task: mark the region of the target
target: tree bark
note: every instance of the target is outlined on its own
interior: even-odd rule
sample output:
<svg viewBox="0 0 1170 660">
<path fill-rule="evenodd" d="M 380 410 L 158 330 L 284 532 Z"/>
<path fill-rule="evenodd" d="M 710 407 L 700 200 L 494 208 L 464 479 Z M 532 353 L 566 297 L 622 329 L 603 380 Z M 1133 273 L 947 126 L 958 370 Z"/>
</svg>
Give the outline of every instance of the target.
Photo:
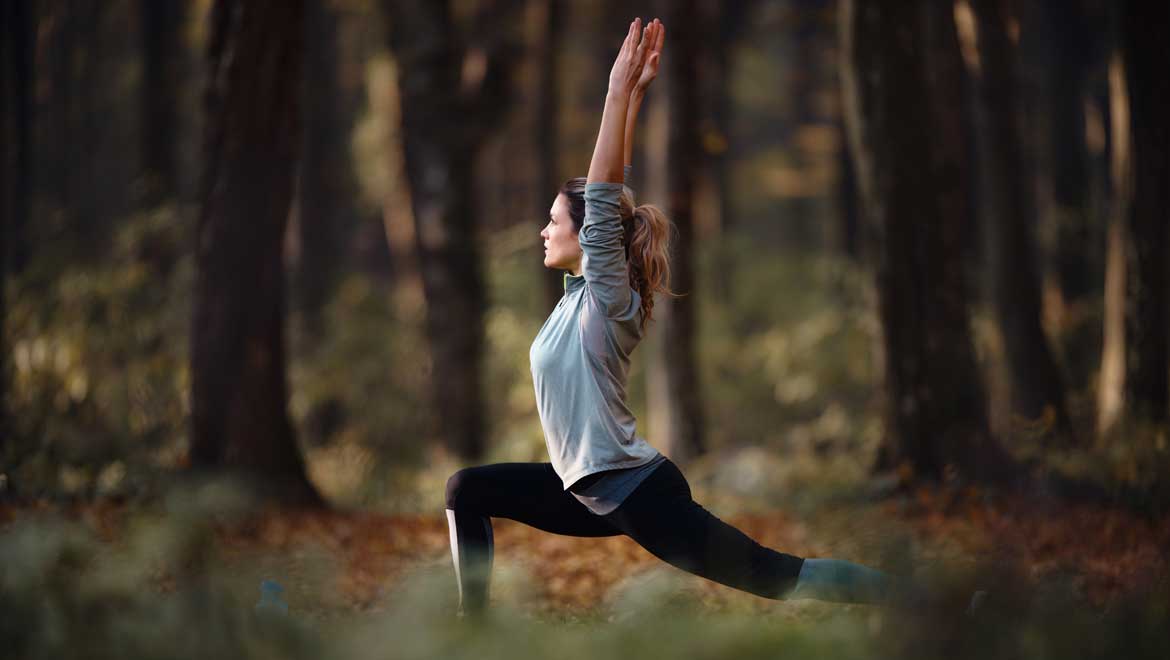
<svg viewBox="0 0 1170 660">
<path fill-rule="evenodd" d="M 0 7 L 0 35 L 4 35 L 0 50 L 0 140 L 3 146 L 0 156 L 0 457 L 2 457 L 12 429 L 8 405 L 10 375 L 8 335 L 6 326 L 7 316 L 6 283 L 9 272 L 20 272 L 25 260 L 23 230 L 27 223 L 32 164 L 31 140 L 32 128 L 31 118 L 32 44 L 33 27 L 31 2 L 9 2 Z"/>
<path fill-rule="evenodd" d="M 710 0 L 708 12 L 717 26 L 714 42 L 708 49 L 712 66 L 710 86 L 714 97 L 711 114 L 717 145 L 716 149 L 709 149 L 708 163 L 714 183 L 715 206 L 718 210 L 719 238 L 723 244 L 715 254 L 715 263 L 710 279 L 714 295 L 725 298 L 731 293 L 736 256 L 728 249 L 726 239 L 738 229 L 732 192 L 732 142 L 736 117 L 732 89 L 736 64 L 734 56 L 736 45 L 749 23 L 757 4 L 756 0 Z"/>
<path fill-rule="evenodd" d="M 1016 45 L 1009 33 L 1009 0 L 970 0 L 973 30 L 966 34 L 975 41 L 967 47 L 977 54 L 977 64 L 969 67 L 975 90 L 975 120 L 982 189 L 982 217 L 987 233 L 993 303 L 997 313 L 1011 382 L 1013 407 L 1029 424 L 1040 421 L 1036 433 L 1070 443 L 1075 437 L 1067 411 L 1063 378 L 1041 323 L 1042 312 L 1035 232 L 1035 204 L 1031 194 L 1023 146 L 1026 140 L 1021 124 L 1015 64 Z"/>
<path fill-rule="evenodd" d="M 282 249 L 289 214 L 297 155 L 303 6 L 274 0 L 217 0 L 210 14 L 203 167 L 196 241 L 196 278 L 191 347 L 192 397 L 191 465 L 198 469 L 238 471 L 248 476 L 266 494 L 287 503 L 316 504 L 321 499 L 308 480 L 286 409 L 287 388 L 284 328 L 285 288 Z"/>
<path fill-rule="evenodd" d="M 143 199 L 150 206 L 174 197 L 178 189 L 177 169 L 175 148 L 178 130 L 177 114 L 179 90 L 176 85 L 179 78 L 181 31 L 185 12 L 183 3 L 149 0 L 139 0 L 139 11 L 142 54 L 142 83 L 140 87 L 141 139 L 141 163 Z"/>
<path fill-rule="evenodd" d="M 662 296 L 655 304 L 652 326 L 657 350 L 652 353 L 648 373 L 649 427 L 653 429 L 656 443 L 676 462 L 684 462 L 704 452 L 704 418 L 694 344 L 696 334 L 694 252 L 694 197 L 702 147 L 698 142 L 698 102 L 695 84 L 700 34 L 693 1 L 681 0 L 664 6 L 663 20 L 671 32 L 669 51 L 665 59 L 665 76 L 650 103 L 659 105 L 646 122 L 666 123 L 666 135 L 647 160 L 648 199 L 666 201 L 666 213 L 678 230 L 671 254 L 671 289 L 683 297 Z M 652 136 L 657 127 L 647 127 L 648 138 Z"/>
<path fill-rule="evenodd" d="M 1104 228 L 1093 216 L 1090 156 L 1086 132 L 1086 114 L 1090 77 L 1099 63 L 1101 49 L 1091 27 L 1097 18 L 1086 0 L 1043 0 L 1021 6 L 1020 49 L 1024 62 L 1031 62 L 1031 66 L 1020 66 L 1026 83 L 1026 104 L 1031 111 L 1028 115 L 1036 144 L 1037 215 L 1042 235 L 1050 237 L 1042 248 L 1044 254 L 1042 280 L 1045 284 L 1045 301 L 1056 313 L 1098 291 L 1101 284 Z M 1085 361 L 1071 358 L 1073 364 Z"/>
<path fill-rule="evenodd" d="M 1056 236 L 1056 264 L 1061 290 L 1066 301 L 1072 301 L 1088 295 L 1099 286 L 1097 276 L 1102 272 L 1100 246 L 1104 237 L 1100 227 L 1093 220 L 1090 203 L 1089 155 L 1085 132 L 1085 105 L 1088 80 L 1094 61 L 1093 51 L 1085 46 L 1093 41 L 1085 13 L 1076 3 L 1067 4 L 1048 0 L 1054 19 L 1050 24 L 1053 28 L 1050 110 L 1048 115 L 1051 119 L 1052 194 L 1058 221 Z"/>
<path fill-rule="evenodd" d="M 408 0 L 386 0 L 391 46 L 398 60 L 404 156 L 416 227 L 416 245 L 427 305 L 426 322 L 433 366 L 431 375 L 435 406 L 442 436 L 449 449 L 466 460 L 483 456 L 487 434 L 482 391 L 482 366 L 486 296 L 477 235 L 477 210 L 474 194 L 474 155 L 503 114 L 508 100 L 508 73 L 512 52 L 511 43 L 498 38 L 511 5 L 488 3 L 478 29 L 488 43 L 465 47 L 456 29 L 449 4 L 444 1 L 414 3 Z M 475 74 L 464 76 L 470 63 Z"/>
<path fill-rule="evenodd" d="M 33 53 L 35 4 L 30 1 L 5 3 L 0 15 L 3 19 L 3 85 L 0 116 L 3 122 L 3 196 L 4 232 L 0 255 L 6 267 L 3 274 L 21 272 L 27 260 L 27 242 L 24 234 L 28 223 L 30 194 L 33 183 L 32 136 L 33 132 L 32 113 Z"/>
<path fill-rule="evenodd" d="M 841 4 L 842 81 L 849 141 L 860 186 L 863 216 L 872 245 L 884 359 L 886 394 L 886 430 L 877 468 L 897 467 L 914 478 L 941 479 L 954 471 L 974 479 L 997 480 L 1009 471 L 1010 459 L 989 432 L 985 396 L 974 354 L 968 315 L 968 287 L 963 266 L 963 230 L 971 218 L 963 125 L 962 71 L 949 5 L 928 0 L 894 3 L 877 0 L 846 0 Z"/>
<path fill-rule="evenodd" d="M 746 18 L 754 3 L 746 1 L 715 2 L 717 31 L 711 51 L 714 99 L 712 111 L 713 127 L 719 138 L 720 146 L 710 157 L 715 183 L 720 232 L 725 233 L 734 228 L 736 223 L 733 208 L 730 188 L 732 180 L 729 152 L 732 130 L 735 120 L 735 106 L 732 96 L 732 84 L 734 76 L 734 64 L 733 55 L 736 43 L 747 23 Z M 725 280 L 718 284 L 721 292 L 730 291 L 730 283 L 723 277 L 725 269 L 720 268 L 715 278 Z"/>
<path fill-rule="evenodd" d="M 51 199 L 75 245 L 79 247 L 77 256 L 88 257 L 100 252 L 97 248 L 106 234 L 101 229 L 104 218 L 98 217 L 94 196 L 95 185 L 92 162 L 94 149 L 92 132 L 86 130 L 95 82 L 92 78 L 95 56 L 96 31 L 85 29 L 96 24 L 104 7 L 90 0 L 64 0 L 45 4 L 46 46 L 37 49 L 44 52 L 51 74 L 47 76 L 46 121 L 50 126 L 45 135 L 47 151 L 51 151 L 45 175 L 50 184 Z"/>
<path fill-rule="evenodd" d="M 838 198 L 837 220 L 840 228 L 838 248 L 842 254 L 854 262 L 862 262 L 861 212 L 859 208 L 860 204 L 857 193 L 858 187 L 857 177 L 853 160 L 850 154 L 847 140 L 843 139 L 840 148 L 838 169 L 840 180 L 837 188 Z M 847 131 L 842 117 L 841 132 L 844 136 Z"/>
<path fill-rule="evenodd" d="M 559 73 L 562 30 L 565 14 L 565 3 L 561 0 L 538 0 L 544 13 L 542 37 L 540 42 L 538 103 L 536 129 L 537 157 L 540 164 L 535 209 L 537 219 L 542 225 L 547 223 L 547 218 L 552 202 L 565 178 L 559 170 Z M 542 269 L 542 279 L 545 285 L 546 305 L 549 312 L 564 294 L 563 270 L 544 268 L 540 251 L 533 249 L 533 257 Z"/>
<path fill-rule="evenodd" d="M 1106 258 L 1103 321 L 1103 340 L 1097 389 L 1097 437 L 1104 437 L 1114 429 L 1122 417 L 1125 397 L 1126 313 L 1126 255 L 1128 251 L 1126 223 L 1130 203 L 1131 157 L 1129 103 L 1126 91 L 1122 58 L 1119 52 L 1111 59 L 1108 70 L 1111 144 L 1110 155 L 1110 177 L 1113 191 L 1110 212 Z"/>
<path fill-rule="evenodd" d="M 1132 159 L 1132 203 L 1128 211 L 1129 244 L 1126 279 L 1126 401 L 1129 414 L 1139 420 L 1165 425 L 1168 414 L 1168 365 L 1170 361 L 1167 290 L 1169 273 L 1167 256 L 1168 222 L 1170 218 L 1170 123 L 1170 80 L 1165 72 L 1170 60 L 1170 5 L 1164 2 L 1145 2 L 1128 0 L 1123 4 L 1122 43 L 1129 100 Z"/>
<path fill-rule="evenodd" d="M 298 239 L 294 272 L 294 292 L 309 336 L 316 338 L 321 334 L 321 311 L 336 283 L 345 233 L 349 225 L 343 201 L 352 197 L 348 152 L 349 138 L 342 116 L 349 103 L 339 84 L 338 55 L 338 15 L 326 0 L 307 0 L 305 4 L 307 15 L 304 53 L 306 74 L 301 92 L 304 103 L 303 151 L 298 175 L 296 227 Z"/>
</svg>

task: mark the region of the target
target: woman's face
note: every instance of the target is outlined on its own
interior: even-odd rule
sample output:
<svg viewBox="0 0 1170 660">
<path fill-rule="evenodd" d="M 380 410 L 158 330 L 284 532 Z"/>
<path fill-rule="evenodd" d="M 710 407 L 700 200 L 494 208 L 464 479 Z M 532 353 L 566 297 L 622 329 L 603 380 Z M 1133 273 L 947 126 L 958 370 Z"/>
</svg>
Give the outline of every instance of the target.
<svg viewBox="0 0 1170 660">
<path fill-rule="evenodd" d="M 575 274 L 579 272 L 582 253 L 577 234 L 574 230 L 569 210 L 568 200 L 564 194 L 558 194 L 550 210 L 550 221 L 541 232 L 545 250 L 544 259 L 544 266 L 548 268 L 567 270 Z"/>
</svg>

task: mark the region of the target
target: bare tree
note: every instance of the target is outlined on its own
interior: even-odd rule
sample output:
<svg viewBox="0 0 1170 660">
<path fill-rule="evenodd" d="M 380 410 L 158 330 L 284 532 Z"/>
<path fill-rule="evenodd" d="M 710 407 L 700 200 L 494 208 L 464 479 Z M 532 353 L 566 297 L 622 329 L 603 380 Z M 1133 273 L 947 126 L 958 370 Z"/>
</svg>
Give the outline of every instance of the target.
<svg viewBox="0 0 1170 660">
<path fill-rule="evenodd" d="M 543 14 L 542 19 L 543 26 L 537 59 L 539 68 L 539 87 L 537 94 L 536 140 L 539 168 L 536 199 L 535 218 L 542 221 L 548 213 L 551 202 L 563 181 L 559 168 L 559 70 L 561 59 L 560 55 L 565 9 L 564 0 L 536 0 Z M 547 301 L 547 306 L 550 310 L 564 294 L 563 270 L 547 269 L 541 266 Z M 540 258 L 534 249 L 534 260 Z"/>
<path fill-rule="evenodd" d="M 0 119 L 3 123 L 3 179 L 0 183 L 0 195 L 3 205 L 0 210 L 4 215 L 3 243 L 0 247 L 0 257 L 8 269 L 0 272 L 21 272 L 28 256 L 24 234 L 28 221 L 33 164 L 32 153 L 32 120 L 33 46 L 35 6 L 32 1 L 6 3 L 0 11 L 3 39 L 3 86 L 0 92 Z"/>
<path fill-rule="evenodd" d="M 1128 94 L 1132 159 L 1132 201 L 1128 213 L 1129 236 L 1126 279 L 1126 352 L 1125 401 L 1129 413 L 1139 419 L 1164 425 L 1168 415 L 1168 364 L 1170 360 L 1170 310 L 1167 299 L 1170 262 L 1167 258 L 1167 241 L 1170 236 L 1170 134 L 1170 81 L 1165 72 L 1170 59 L 1170 3 L 1127 0 L 1122 9 L 1122 47 Z"/>
<path fill-rule="evenodd" d="M 754 0 L 707 0 L 703 7 L 703 13 L 716 27 L 705 53 L 709 61 L 710 72 L 705 81 L 709 86 L 712 98 L 711 117 L 712 129 L 717 137 L 713 149 L 709 149 L 708 164 L 718 211 L 718 226 L 721 236 L 725 237 L 736 229 L 737 225 L 732 194 L 732 170 L 731 145 L 736 117 L 732 88 L 736 66 L 735 55 L 737 43 L 750 23 L 750 18 L 758 3 Z M 710 279 L 714 295 L 722 297 L 729 296 L 735 259 L 727 250 L 719 250 L 716 256 L 717 263 Z"/>
<path fill-rule="evenodd" d="M 307 14 L 304 56 L 306 71 L 301 92 L 304 103 L 304 129 L 302 133 L 302 155 L 297 179 L 296 250 L 293 289 L 309 335 L 316 338 L 321 332 L 321 310 L 336 283 L 349 216 L 345 200 L 353 198 L 348 146 L 349 142 L 345 113 L 352 101 L 344 94 L 339 81 L 338 42 L 339 12 L 326 0 L 305 0 Z"/>
<path fill-rule="evenodd" d="M 1008 0 L 971 0 L 962 31 L 965 49 L 971 54 L 968 67 L 975 93 L 975 117 L 983 225 L 986 229 L 993 304 L 996 310 L 1003 339 L 1015 411 L 1029 420 L 1042 420 L 1052 434 L 1067 441 L 1074 436 L 1065 401 L 1065 382 L 1041 323 L 1041 298 L 1035 234 L 1035 205 L 1024 150 L 1026 136 L 1022 129 L 1015 61 L 1017 50 L 1009 31 L 1014 20 Z"/>
<path fill-rule="evenodd" d="M 509 96 L 509 69 L 515 51 L 504 28 L 512 11 L 511 3 L 484 2 L 475 27 L 479 42 L 466 43 L 457 27 L 450 2 L 444 1 L 385 0 L 391 46 L 398 60 L 404 157 L 416 227 L 416 246 L 427 305 L 426 324 L 431 350 L 433 396 L 442 434 L 448 447 L 463 458 L 475 458 L 484 454 L 486 434 L 482 392 L 482 365 L 486 296 L 477 237 L 477 207 L 475 203 L 473 156 L 504 114 Z"/>
<path fill-rule="evenodd" d="M 1030 110 L 1027 114 L 1035 149 L 1036 206 L 1040 235 L 1050 237 L 1042 249 L 1042 279 L 1045 283 L 1046 304 L 1059 311 L 1092 295 L 1101 285 L 1104 227 L 1094 215 L 1091 156 L 1086 128 L 1090 83 L 1104 63 L 1107 40 L 1094 38 L 1102 17 L 1098 15 L 1101 3 L 1091 0 L 1045 0 L 1020 4 L 1019 45 L 1024 106 Z M 1076 354 L 1079 346 L 1068 346 L 1071 364 L 1090 361 Z"/>
<path fill-rule="evenodd" d="M 940 479 L 951 469 L 978 479 L 996 479 L 1006 474 L 1010 460 L 988 430 L 985 394 L 975 359 L 968 317 L 968 286 L 963 271 L 963 226 L 970 222 L 969 195 L 962 109 L 962 68 L 949 4 L 925 0 L 891 3 L 880 0 L 846 0 L 840 7 L 843 92 L 850 145 L 860 183 L 863 216 L 871 239 L 881 324 L 886 392 L 886 432 L 878 468 L 909 467 L 917 478 Z"/>
<path fill-rule="evenodd" d="M 282 249 L 292 198 L 293 177 L 297 159 L 303 6 L 276 0 L 218 0 L 210 11 L 204 156 L 196 240 L 196 279 L 191 345 L 192 401 L 191 463 L 194 468 L 238 471 L 248 475 L 256 485 L 285 502 L 316 504 L 321 499 L 308 480 L 286 409 L 287 387 L 284 328 L 285 288 Z"/>
<path fill-rule="evenodd" d="M 32 67 L 31 36 L 33 32 L 30 2 L 9 2 L 0 7 L 0 67 L 0 141 L 3 145 L 0 163 L 0 456 L 12 430 L 9 418 L 8 401 L 9 390 L 8 335 L 6 330 L 7 312 L 5 292 L 9 270 L 18 271 L 23 267 L 24 253 L 23 230 L 27 223 L 32 164 L 31 141 L 31 95 Z"/>
<path fill-rule="evenodd" d="M 647 372 L 649 423 L 658 445 L 675 461 L 685 461 L 704 452 L 704 424 L 702 400 L 694 347 L 696 335 L 694 249 L 694 196 L 702 153 L 698 138 L 697 61 L 701 38 L 694 1 L 681 0 L 662 7 L 663 22 L 670 28 L 670 42 L 661 89 L 651 98 L 648 122 L 647 200 L 662 201 L 677 231 L 671 256 L 672 277 L 671 288 L 683 297 L 663 297 L 654 308 L 656 322 L 652 325 L 656 349 L 651 354 Z"/>
<path fill-rule="evenodd" d="M 177 75 L 180 62 L 181 30 L 185 12 L 183 3 L 139 0 L 140 33 L 142 42 L 142 82 L 139 92 L 140 112 L 142 125 L 140 149 L 141 153 L 144 199 L 149 205 L 176 195 L 178 187 L 176 155 L 176 144 L 178 101 Z"/>
<path fill-rule="evenodd" d="M 1127 238 L 1126 223 L 1130 201 L 1131 160 L 1129 102 L 1125 87 L 1125 76 L 1120 52 L 1111 58 L 1108 70 L 1110 118 L 1110 176 L 1113 192 L 1110 207 L 1104 284 L 1103 337 L 1097 388 L 1097 432 L 1100 437 L 1108 434 L 1121 419 L 1123 412 L 1125 382 L 1126 268 Z"/>
</svg>

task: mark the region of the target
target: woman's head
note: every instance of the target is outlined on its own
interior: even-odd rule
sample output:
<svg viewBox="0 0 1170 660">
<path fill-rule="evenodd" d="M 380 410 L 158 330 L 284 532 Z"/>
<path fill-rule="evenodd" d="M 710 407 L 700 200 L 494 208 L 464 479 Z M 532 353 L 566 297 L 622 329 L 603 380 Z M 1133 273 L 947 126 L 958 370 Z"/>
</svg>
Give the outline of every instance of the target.
<svg viewBox="0 0 1170 660">
<path fill-rule="evenodd" d="M 669 236 L 672 225 L 662 211 L 651 204 L 634 207 L 632 198 L 623 191 L 619 203 L 630 286 L 641 295 L 642 326 L 652 319 L 655 292 L 670 294 Z M 550 222 L 541 233 L 546 249 L 544 266 L 580 272 L 582 253 L 577 236 L 584 222 L 585 212 L 584 194 L 586 178 L 578 177 L 569 180 L 563 185 L 550 211 Z"/>
<path fill-rule="evenodd" d="M 578 214 L 572 207 L 574 200 L 571 196 L 561 193 L 556 198 L 550 210 L 550 221 L 540 233 L 545 246 L 544 267 L 579 273 L 581 267 L 582 251 L 579 244 L 578 233 L 583 222 L 584 210 L 584 201 L 582 196 L 578 200 L 581 207 Z M 580 222 L 574 219 L 580 217 Z"/>
</svg>

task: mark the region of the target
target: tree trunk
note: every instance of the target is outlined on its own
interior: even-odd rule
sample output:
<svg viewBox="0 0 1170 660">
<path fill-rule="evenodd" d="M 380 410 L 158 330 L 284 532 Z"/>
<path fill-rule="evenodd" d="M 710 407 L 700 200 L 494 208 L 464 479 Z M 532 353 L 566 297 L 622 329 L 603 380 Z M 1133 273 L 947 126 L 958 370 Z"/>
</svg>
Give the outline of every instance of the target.
<svg viewBox="0 0 1170 660">
<path fill-rule="evenodd" d="M 1016 46 L 1010 34 L 1008 0 L 971 0 L 971 30 L 963 34 L 973 40 L 966 47 L 977 54 L 977 64 L 970 67 L 975 91 L 975 119 L 983 197 L 982 216 L 987 232 L 993 301 L 998 317 L 1011 381 L 1013 408 L 1030 423 L 1040 423 L 1035 432 L 1049 438 L 1056 437 L 1070 443 L 1075 435 L 1066 409 L 1064 381 L 1041 323 L 1042 310 L 1034 224 L 1035 206 L 1027 174 L 1016 77 Z"/>
<path fill-rule="evenodd" d="M 733 127 L 736 121 L 732 86 L 735 73 L 735 48 L 756 6 L 755 0 L 737 0 L 730 2 L 712 0 L 707 13 L 713 14 L 717 29 L 714 43 L 708 48 L 712 62 L 711 87 L 714 97 L 712 109 L 713 130 L 717 136 L 708 160 L 714 184 L 715 206 L 718 211 L 719 240 L 723 243 L 715 253 L 715 263 L 711 274 L 712 294 L 724 299 L 731 294 L 736 258 L 727 242 L 728 237 L 736 231 L 737 221 L 732 193 L 732 151 Z"/>
<path fill-rule="evenodd" d="M 1090 179 L 1091 163 L 1086 132 L 1086 105 L 1089 81 L 1100 52 L 1090 26 L 1093 16 L 1086 0 L 1044 0 L 1021 5 L 1020 29 L 1021 75 L 1025 92 L 1023 98 L 1035 146 L 1035 169 L 1037 213 L 1042 256 L 1042 278 L 1047 318 L 1059 323 L 1067 306 L 1079 302 L 1100 289 L 1104 236 L 1103 228 L 1093 217 Z M 1092 360 L 1079 356 L 1070 356 L 1069 364 L 1078 364 Z"/>
<path fill-rule="evenodd" d="M 539 169 L 535 207 L 535 217 L 542 225 L 546 224 L 550 208 L 564 179 L 559 170 L 559 70 L 565 8 L 564 0 L 538 0 L 543 12 L 543 28 L 540 45 L 538 99 L 536 129 Z M 546 305 L 549 312 L 564 294 L 563 270 L 546 268 L 541 265 L 542 279 L 545 285 Z M 536 263 L 541 264 L 541 250 L 533 249 L 533 256 Z"/>
<path fill-rule="evenodd" d="M 338 15 L 326 0 L 306 0 L 306 43 L 304 52 L 306 75 L 302 90 L 304 105 L 303 153 L 298 174 L 296 228 L 297 232 L 294 291 L 309 337 L 321 335 L 321 311 L 336 283 L 345 233 L 349 225 L 343 201 L 352 197 L 349 168 L 349 135 L 341 116 L 350 103 L 340 87 L 338 63 Z"/>
<path fill-rule="evenodd" d="M 1091 294 L 1099 285 L 1101 269 L 1100 247 L 1105 236 L 1092 217 L 1089 178 L 1089 154 L 1085 131 L 1085 107 L 1088 78 L 1093 61 L 1093 51 L 1085 45 L 1093 42 L 1093 33 L 1086 24 L 1086 15 L 1079 3 L 1046 2 L 1052 20 L 1048 23 L 1052 28 L 1049 110 L 1047 114 L 1050 119 L 1051 192 L 1056 218 L 1056 271 L 1064 300 L 1070 302 Z"/>
<path fill-rule="evenodd" d="M 7 316 L 6 284 L 9 271 L 19 272 L 24 262 L 24 245 L 23 230 L 27 223 L 31 183 L 31 107 L 32 55 L 31 46 L 33 31 L 31 2 L 9 2 L 0 7 L 0 59 L 0 141 L 3 145 L 0 155 L 0 458 L 2 458 L 12 429 L 8 406 L 10 380 L 8 335 L 6 326 Z"/>
<path fill-rule="evenodd" d="M 840 228 L 838 245 L 834 247 L 853 262 L 862 262 L 862 245 L 859 201 L 857 193 L 858 183 L 854 164 L 849 152 L 848 141 L 843 139 L 840 148 L 838 169 L 840 180 L 837 188 L 838 200 L 837 219 Z M 847 131 L 842 117 L 841 135 L 845 135 Z"/>
<path fill-rule="evenodd" d="M 27 260 L 27 242 L 24 234 L 28 223 L 30 193 L 32 188 L 32 127 L 33 42 L 35 33 L 33 18 L 36 14 L 32 0 L 6 3 L 0 11 L 3 21 L 3 84 L 0 117 L 3 122 L 3 205 L 0 210 L 4 215 L 4 232 L 0 255 L 6 268 L 0 273 L 21 273 Z"/>
<path fill-rule="evenodd" d="M 730 144 L 736 117 L 732 86 L 735 74 L 735 54 L 736 45 L 750 21 L 751 15 L 757 4 L 756 0 L 736 0 L 729 2 L 715 2 L 717 28 L 716 39 L 712 52 L 714 62 L 713 83 L 716 96 L 713 108 L 713 120 L 722 145 L 711 158 L 716 175 L 720 229 L 725 233 L 737 225 L 731 197 L 731 171 Z"/>
<path fill-rule="evenodd" d="M 178 91 L 176 84 L 179 80 L 180 50 L 185 6 L 181 3 L 152 0 L 139 0 L 140 31 L 142 43 L 142 82 L 140 86 L 141 142 L 141 163 L 143 200 L 150 206 L 172 198 L 177 194 L 178 184 L 176 159 Z"/>
<path fill-rule="evenodd" d="M 1130 237 L 1126 278 L 1127 297 L 1126 334 L 1126 400 L 1129 413 L 1137 419 L 1164 425 L 1168 414 L 1168 366 L 1170 359 L 1167 292 L 1168 280 L 1167 240 L 1170 215 L 1170 102 L 1170 79 L 1165 71 L 1170 59 L 1170 3 L 1128 0 L 1123 4 L 1122 43 L 1129 100 L 1132 159 L 1132 201 L 1128 215 Z"/>
<path fill-rule="evenodd" d="M 93 208 L 86 194 L 90 187 L 83 176 L 92 151 L 89 138 L 82 129 L 87 82 L 84 78 L 84 70 L 91 60 L 87 42 L 95 37 L 78 29 L 78 24 L 85 25 L 92 16 L 92 3 L 87 0 L 60 0 L 45 4 L 46 44 L 37 50 L 44 50 L 51 73 L 47 77 L 46 123 L 50 125 L 45 134 L 47 150 L 52 154 L 47 158 L 46 178 L 55 210 L 61 214 L 63 225 L 78 244 L 89 245 L 97 224 L 92 216 Z"/>
<path fill-rule="evenodd" d="M 886 431 L 878 468 L 898 467 L 919 478 L 940 479 L 953 470 L 973 479 L 995 480 L 1009 471 L 1010 460 L 988 431 L 985 396 L 974 354 L 968 315 L 968 289 L 963 264 L 963 231 L 970 218 L 963 123 L 962 72 L 949 5 L 928 0 L 894 3 L 877 0 L 846 0 L 841 6 L 842 80 L 849 138 L 861 191 L 863 216 L 872 245 L 884 352 L 886 396 Z"/>
<path fill-rule="evenodd" d="M 659 131 L 659 143 L 648 158 L 647 199 L 665 201 L 667 215 L 678 230 L 671 254 L 671 289 L 683 297 L 664 296 L 656 302 L 652 324 L 657 350 L 652 353 L 648 373 L 649 426 L 654 430 L 654 442 L 676 462 L 684 462 L 704 452 L 703 410 L 694 346 L 696 336 L 693 203 L 702 150 L 698 142 L 698 102 L 695 85 L 700 34 L 692 1 L 670 2 L 663 12 L 663 21 L 671 31 L 671 45 L 665 61 L 665 74 L 651 101 L 659 107 L 651 112 L 646 124 L 666 124 L 665 142 L 658 126 L 648 126 L 648 138 L 653 139 L 655 129 Z"/>
<path fill-rule="evenodd" d="M 71 125 L 74 131 L 70 141 L 71 157 L 76 157 L 74 207 L 71 214 L 73 223 L 71 229 L 76 236 L 80 236 L 79 246 L 87 257 L 100 258 L 109 242 L 114 217 L 109 204 L 103 197 L 104 187 L 101 174 L 98 131 L 100 90 L 104 82 L 101 78 L 101 64 L 107 55 L 107 48 L 100 30 L 94 27 L 100 25 L 104 12 L 113 11 L 111 6 L 98 0 L 83 0 L 72 5 L 74 36 L 77 41 L 79 52 L 74 60 L 77 90 L 74 119 Z"/>
<path fill-rule="evenodd" d="M 1126 270 L 1127 238 L 1126 221 L 1130 204 L 1131 157 L 1129 107 L 1121 55 L 1117 54 L 1111 59 L 1108 72 L 1111 140 L 1110 161 L 1110 176 L 1113 192 L 1110 213 L 1106 259 L 1104 297 L 1103 342 L 1097 388 L 1097 435 L 1104 438 L 1117 425 L 1123 412 L 1125 389 L 1125 376 Z"/>
<path fill-rule="evenodd" d="M 482 365 L 486 298 L 479 248 L 473 174 L 474 155 L 503 114 L 507 103 L 511 45 L 502 40 L 479 47 L 463 46 L 447 2 L 412 2 L 408 0 L 386 0 L 390 40 L 398 62 L 404 156 L 416 226 L 416 245 L 427 305 L 426 322 L 433 366 L 431 376 L 436 410 L 445 444 L 456 454 L 468 460 L 483 456 L 487 434 L 482 395 Z M 486 22 L 503 23 L 508 5 L 488 4 L 478 28 L 488 40 L 497 34 Z M 464 75 L 465 63 L 475 64 L 480 73 L 469 80 Z"/>
<path fill-rule="evenodd" d="M 195 468 L 233 470 L 248 475 L 267 494 L 286 502 L 312 504 L 321 501 L 306 475 L 286 408 L 287 389 L 284 329 L 285 290 L 282 247 L 291 204 L 297 153 L 303 7 L 274 0 L 217 0 L 210 14 L 203 169 L 196 241 L 196 278 L 191 347 L 192 395 L 191 463 Z"/>
<path fill-rule="evenodd" d="M 37 110 L 38 150 L 45 156 L 38 159 L 38 188 L 43 191 L 47 201 L 57 207 L 65 207 L 69 188 L 67 172 L 70 164 L 65 157 L 68 141 L 68 92 L 71 70 L 68 65 L 72 42 L 68 37 L 68 12 L 62 12 L 59 3 L 41 2 L 36 15 L 36 24 L 45 26 L 37 36 L 35 47 L 44 53 L 42 72 L 35 83 L 48 89 L 37 95 Z"/>
</svg>

